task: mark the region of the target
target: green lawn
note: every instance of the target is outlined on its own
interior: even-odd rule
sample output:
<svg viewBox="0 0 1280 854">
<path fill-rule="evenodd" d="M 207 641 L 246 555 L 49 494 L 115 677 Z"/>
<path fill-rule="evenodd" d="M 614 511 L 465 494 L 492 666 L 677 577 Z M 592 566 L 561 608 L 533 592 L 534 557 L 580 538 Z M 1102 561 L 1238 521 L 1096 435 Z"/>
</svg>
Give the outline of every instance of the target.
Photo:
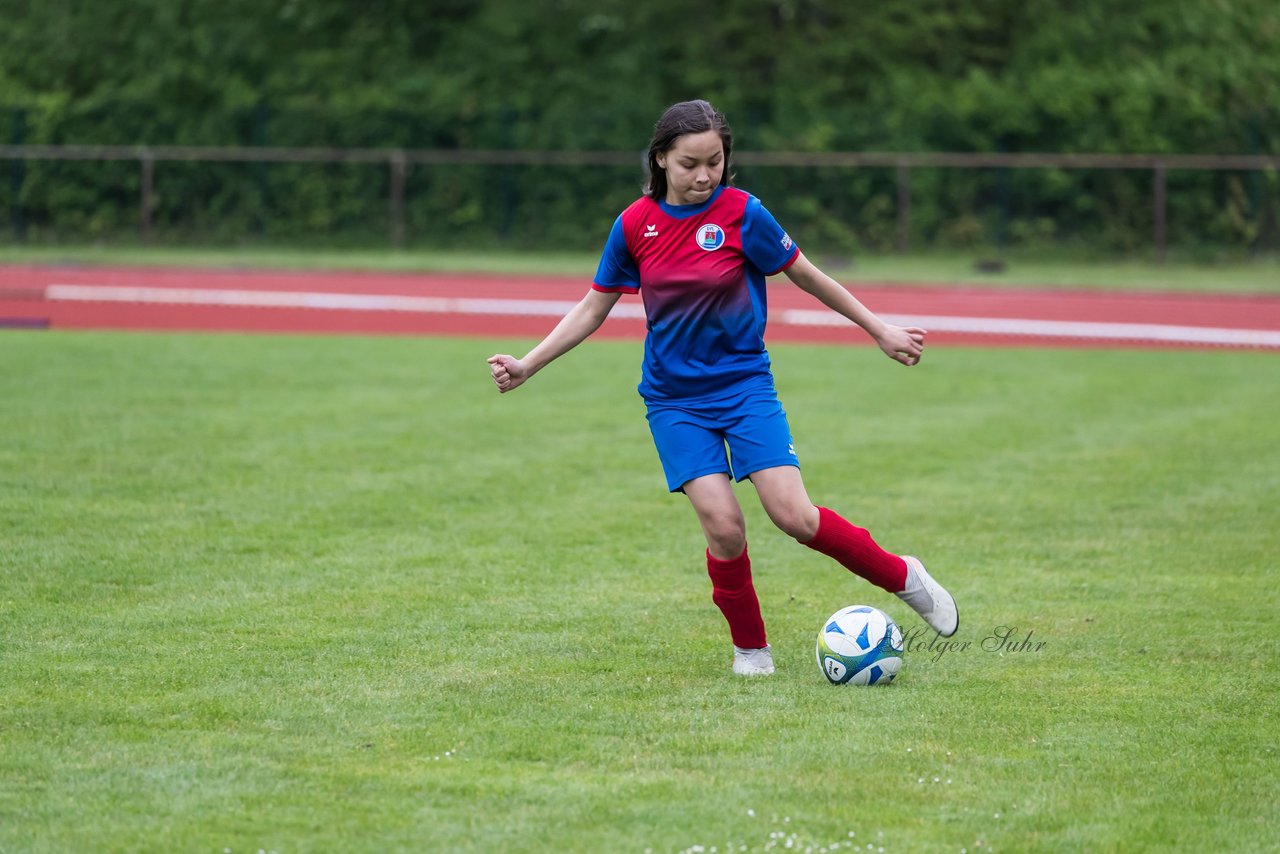
<svg viewBox="0 0 1280 854">
<path fill-rule="evenodd" d="M 871 348 L 773 347 L 775 366 L 812 496 L 870 528 L 887 548 L 920 554 L 961 602 L 963 650 L 912 650 L 896 683 L 884 688 L 829 687 L 812 658 L 817 629 L 831 611 L 859 601 L 886 609 L 909 633 L 923 625 L 897 601 L 771 529 L 745 487 L 755 573 L 779 669 L 770 679 L 733 678 L 727 632 L 709 596 L 700 533 L 684 498 L 666 495 L 636 393 L 639 344 L 591 342 L 507 397 L 491 389 L 483 357 L 528 343 L 398 338 L 8 332 L 0 345 L 0 851 L 690 851 L 1007 851 L 1273 850 L 1280 819 L 1275 700 L 1280 692 L 1275 556 L 1280 550 L 1280 449 L 1274 354 L 934 348 L 918 369 L 899 368 Z M 1044 647 L 991 650 L 1001 626 Z"/>
<path fill-rule="evenodd" d="M 1169 264 L 1155 264 L 1148 258 L 1117 259 L 1091 256 L 1079 253 L 1015 250 L 1004 253 L 977 251 L 924 251 L 901 255 L 868 255 L 855 257 L 814 252 L 815 261 L 825 270 L 844 282 L 919 282 L 1006 287 L 1023 287 L 1280 293 L 1280 255 L 1215 257 L 1211 252 L 1173 252 Z M 276 247 L 214 248 L 177 248 L 134 246 L 24 247 L 0 244 L 0 263 L 126 264 L 301 269 L 357 269 L 406 272 L 427 271 L 567 275 L 588 279 L 596 269 L 599 253 L 441 250 L 354 250 Z M 1000 257 L 1006 264 L 1003 273 L 978 273 L 976 263 Z"/>
</svg>

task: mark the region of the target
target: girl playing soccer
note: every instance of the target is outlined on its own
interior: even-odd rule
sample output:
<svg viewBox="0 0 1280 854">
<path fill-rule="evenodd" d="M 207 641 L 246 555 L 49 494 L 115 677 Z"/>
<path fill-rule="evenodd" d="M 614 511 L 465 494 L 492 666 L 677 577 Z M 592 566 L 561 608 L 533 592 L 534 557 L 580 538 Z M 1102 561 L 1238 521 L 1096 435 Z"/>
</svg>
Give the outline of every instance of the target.
<svg viewBox="0 0 1280 854">
<path fill-rule="evenodd" d="M 522 360 L 500 353 L 487 359 L 498 390 L 509 392 L 596 331 L 623 293 L 641 293 L 648 325 L 639 391 L 647 406 L 647 417 L 670 490 L 688 495 L 707 540 L 706 559 L 713 599 L 727 621 L 735 650 L 733 672 L 761 676 L 774 670 L 748 557 L 744 517 L 729 480 L 750 478 L 769 517 L 782 531 L 905 601 L 942 637 L 954 635 L 959 623 L 954 598 L 928 574 L 918 558 L 887 553 L 867 533 L 830 509 L 814 506 L 805 490 L 786 417 L 777 397 L 765 347 L 766 277 L 784 271 L 793 283 L 865 330 L 889 357 L 909 367 L 919 362 L 926 330 L 888 325 L 809 261 L 756 198 L 731 185 L 732 134 L 723 116 L 703 99 L 674 104 L 658 119 L 648 152 L 650 177 L 643 196 L 624 210 L 612 226 L 591 290 Z"/>
</svg>

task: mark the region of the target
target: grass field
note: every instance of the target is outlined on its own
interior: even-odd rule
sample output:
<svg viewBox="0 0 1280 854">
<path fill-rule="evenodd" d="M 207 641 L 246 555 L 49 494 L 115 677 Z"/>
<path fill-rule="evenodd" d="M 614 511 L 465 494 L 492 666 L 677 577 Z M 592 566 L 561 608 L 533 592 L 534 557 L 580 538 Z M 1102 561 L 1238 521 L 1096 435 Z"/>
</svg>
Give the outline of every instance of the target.
<svg viewBox="0 0 1280 854">
<path fill-rule="evenodd" d="M 975 251 L 919 251 L 906 255 L 831 256 L 817 251 L 814 259 L 826 271 L 847 284 L 861 281 L 982 285 L 989 287 L 1026 287 L 1258 293 L 1280 293 L 1280 255 L 1219 257 L 1201 252 L 1173 253 L 1168 264 L 1157 264 L 1145 258 L 1118 259 L 1077 253 L 1016 250 L 1005 252 Z M 581 276 L 586 281 L 595 271 L 599 253 L 441 250 L 350 250 L 255 247 L 202 249 L 113 246 L 48 247 L 0 245 L 0 263 L 45 263 L 202 266 L 268 269 L 357 269 L 391 271 L 471 272 Z M 975 263 L 1001 257 L 1006 266 L 1003 272 L 993 274 L 976 271 Z"/>
<path fill-rule="evenodd" d="M 492 391 L 483 357 L 521 341 L 13 332 L 0 335 L 0 731 L 0 851 L 534 850 L 539 851 L 1011 851 L 1274 850 L 1280 820 L 1276 706 L 1280 669 L 1274 556 L 1280 552 L 1280 457 L 1275 356 L 1257 353 L 935 349 L 916 370 L 897 368 L 872 349 L 777 345 L 773 357 L 812 495 L 870 528 L 887 548 L 921 554 L 962 603 L 961 649 L 926 649 L 920 633 L 895 684 L 866 690 L 828 687 L 811 656 L 821 619 L 858 601 L 888 609 L 910 635 L 923 625 L 896 601 L 771 529 L 744 488 L 756 578 L 779 667 L 774 677 L 749 682 L 730 675 L 727 632 L 709 597 L 698 528 L 682 498 L 665 494 L 636 393 L 638 343 L 588 343 L 511 396 Z"/>
</svg>

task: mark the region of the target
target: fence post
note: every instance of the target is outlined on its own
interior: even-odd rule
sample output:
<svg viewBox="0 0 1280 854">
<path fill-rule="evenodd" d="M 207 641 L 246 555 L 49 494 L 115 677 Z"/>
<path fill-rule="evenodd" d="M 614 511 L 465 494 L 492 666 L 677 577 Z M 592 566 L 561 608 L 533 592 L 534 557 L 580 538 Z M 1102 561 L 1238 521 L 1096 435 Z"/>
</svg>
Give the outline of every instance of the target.
<svg viewBox="0 0 1280 854">
<path fill-rule="evenodd" d="M 1161 161 L 1156 161 L 1153 174 L 1154 238 L 1156 260 L 1158 264 L 1164 264 L 1167 259 L 1167 172 L 1165 164 Z"/>
<path fill-rule="evenodd" d="M 269 166 L 265 160 L 258 159 L 252 165 L 253 177 L 258 193 L 258 202 L 249 225 L 253 234 L 260 236 L 266 232 L 266 227 L 270 219 L 271 199 L 271 192 L 268 174 Z M 268 146 L 268 120 L 270 111 L 266 101 L 260 100 L 255 104 L 252 112 L 251 145 L 259 148 Z"/>
<path fill-rule="evenodd" d="M 905 164 L 899 164 L 897 168 L 897 223 L 896 248 L 899 253 L 908 253 L 910 244 L 911 199 L 910 184 L 910 167 Z"/>
<path fill-rule="evenodd" d="M 403 247 L 405 235 L 405 214 L 404 205 L 407 168 L 407 159 L 404 151 L 397 149 L 389 155 L 390 177 L 390 211 L 391 245 L 395 250 Z"/>
<path fill-rule="evenodd" d="M 999 207 L 999 212 L 996 239 L 997 247 L 1002 254 L 1007 250 L 1010 233 L 1012 199 L 1011 182 L 1011 169 L 1006 166 L 998 169 L 997 178 L 997 191 Z M 1005 153 L 1006 147 L 1002 140 L 999 149 L 1000 153 Z"/>
<path fill-rule="evenodd" d="M 148 243 L 151 239 L 152 231 L 152 215 L 154 188 L 154 156 L 147 147 L 142 147 L 139 152 L 139 157 L 141 168 L 139 223 L 141 240 Z"/>
<path fill-rule="evenodd" d="M 21 243 L 25 236 L 24 210 L 22 203 L 22 193 L 25 182 L 26 163 L 24 159 L 14 158 L 11 167 L 11 182 L 13 197 L 11 212 L 15 241 Z M 11 140 L 14 145 L 19 146 L 25 144 L 26 130 L 26 110 L 18 107 L 13 113 Z"/>
</svg>

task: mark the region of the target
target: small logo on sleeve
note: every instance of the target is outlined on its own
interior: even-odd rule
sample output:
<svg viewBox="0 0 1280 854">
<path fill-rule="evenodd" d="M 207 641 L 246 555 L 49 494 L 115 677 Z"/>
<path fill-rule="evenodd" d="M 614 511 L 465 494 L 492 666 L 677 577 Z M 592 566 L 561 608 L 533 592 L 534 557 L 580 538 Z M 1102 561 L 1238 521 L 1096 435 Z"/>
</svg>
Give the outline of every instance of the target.
<svg viewBox="0 0 1280 854">
<path fill-rule="evenodd" d="M 720 226 L 712 224 L 708 224 L 700 227 L 696 233 L 696 242 L 699 247 L 706 251 L 715 251 L 725 244 L 725 234 L 723 230 Z"/>
<path fill-rule="evenodd" d="M 784 250 L 789 250 L 793 246 L 793 242 L 788 234 L 784 233 L 781 240 L 781 244 Z"/>
</svg>

